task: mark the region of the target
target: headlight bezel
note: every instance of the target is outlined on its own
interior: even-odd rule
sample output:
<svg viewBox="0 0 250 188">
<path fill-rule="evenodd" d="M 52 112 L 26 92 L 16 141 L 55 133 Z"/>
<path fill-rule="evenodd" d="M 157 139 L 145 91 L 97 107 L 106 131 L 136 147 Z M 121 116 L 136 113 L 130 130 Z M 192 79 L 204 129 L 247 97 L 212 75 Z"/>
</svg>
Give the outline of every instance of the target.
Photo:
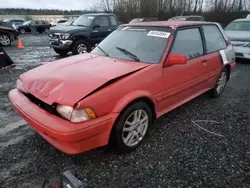
<svg viewBox="0 0 250 188">
<path fill-rule="evenodd" d="M 64 118 L 68 120 L 73 123 L 82 123 L 87 121 L 92 120 L 97 118 L 95 111 L 90 107 L 79 108 L 75 108 L 70 106 L 58 104 L 56 106 L 56 110 L 58 114 L 59 114 Z"/>
<path fill-rule="evenodd" d="M 65 40 L 69 39 L 70 35 L 69 33 L 61 33 L 60 35 L 60 39 Z"/>
</svg>

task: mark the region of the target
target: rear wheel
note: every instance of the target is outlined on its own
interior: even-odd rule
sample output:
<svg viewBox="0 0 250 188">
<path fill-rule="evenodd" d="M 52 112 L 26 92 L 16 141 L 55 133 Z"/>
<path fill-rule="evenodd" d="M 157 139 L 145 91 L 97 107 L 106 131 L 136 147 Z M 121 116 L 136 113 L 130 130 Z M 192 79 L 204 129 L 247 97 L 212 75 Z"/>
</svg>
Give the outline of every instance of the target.
<svg viewBox="0 0 250 188">
<path fill-rule="evenodd" d="M 229 74 L 227 69 L 225 68 L 224 67 L 220 74 L 219 78 L 217 79 L 215 87 L 210 91 L 211 96 L 215 98 L 220 96 L 223 92 L 226 86 L 228 79 L 228 74 Z"/>
<path fill-rule="evenodd" d="M 4 34 L 0 34 L 0 44 L 3 46 L 10 46 L 11 44 L 11 39 L 8 35 Z"/>
<path fill-rule="evenodd" d="M 79 54 L 86 53 L 84 52 L 89 52 L 91 49 L 90 44 L 84 40 L 80 40 L 80 41 L 75 42 L 72 48 L 72 52 L 74 55 Z"/>
<path fill-rule="evenodd" d="M 152 124 L 153 116 L 152 111 L 148 105 L 146 103 L 142 102 L 137 102 L 126 109 L 124 110 L 118 119 L 112 131 L 111 140 L 122 152 L 130 152 L 134 150 L 141 144 L 145 137 L 149 128 Z"/>
<path fill-rule="evenodd" d="M 68 50 L 64 50 L 53 48 L 56 53 L 62 56 L 68 55 L 66 54 L 70 51 Z"/>
</svg>

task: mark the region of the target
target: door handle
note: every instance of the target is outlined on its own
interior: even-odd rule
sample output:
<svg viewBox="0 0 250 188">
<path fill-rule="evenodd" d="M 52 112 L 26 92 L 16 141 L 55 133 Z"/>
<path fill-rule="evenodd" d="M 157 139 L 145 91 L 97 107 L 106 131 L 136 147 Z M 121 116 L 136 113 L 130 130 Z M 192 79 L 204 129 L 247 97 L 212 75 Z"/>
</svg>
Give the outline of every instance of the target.
<svg viewBox="0 0 250 188">
<path fill-rule="evenodd" d="M 206 63 L 207 62 L 206 58 L 205 60 L 202 60 L 201 63 Z"/>
</svg>

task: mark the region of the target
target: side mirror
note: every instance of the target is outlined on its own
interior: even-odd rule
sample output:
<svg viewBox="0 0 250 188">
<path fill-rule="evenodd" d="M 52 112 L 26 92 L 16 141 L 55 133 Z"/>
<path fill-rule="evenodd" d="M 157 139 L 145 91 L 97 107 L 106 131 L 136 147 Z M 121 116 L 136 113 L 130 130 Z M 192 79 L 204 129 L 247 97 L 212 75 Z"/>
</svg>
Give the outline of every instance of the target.
<svg viewBox="0 0 250 188">
<path fill-rule="evenodd" d="M 99 26 L 101 25 L 94 25 L 93 28 L 94 30 L 101 27 Z"/>
<path fill-rule="evenodd" d="M 168 58 L 165 64 L 165 66 L 177 65 L 186 64 L 187 62 L 187 57 L 183 54 L 169 54 Z"/>
</svg>

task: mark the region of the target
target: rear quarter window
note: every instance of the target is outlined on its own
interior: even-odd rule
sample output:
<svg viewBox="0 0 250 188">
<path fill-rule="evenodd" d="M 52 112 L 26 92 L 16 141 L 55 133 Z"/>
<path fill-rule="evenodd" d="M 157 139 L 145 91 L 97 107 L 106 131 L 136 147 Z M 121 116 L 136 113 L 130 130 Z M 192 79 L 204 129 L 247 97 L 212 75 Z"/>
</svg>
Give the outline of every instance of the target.
<svg viewBox="0 0 250 188">
<path fill-rule="evenodd" d="M 207 53 L 210 53 L 218 51 L 226 48 L 227 47 L 226 42 L 223 35 L 222 34 L 218 27 L 214 25 L 204 25 L 203 28 L 204 33 L 205 37 L 206 45 L 207 49 Z"/>
</svg>

